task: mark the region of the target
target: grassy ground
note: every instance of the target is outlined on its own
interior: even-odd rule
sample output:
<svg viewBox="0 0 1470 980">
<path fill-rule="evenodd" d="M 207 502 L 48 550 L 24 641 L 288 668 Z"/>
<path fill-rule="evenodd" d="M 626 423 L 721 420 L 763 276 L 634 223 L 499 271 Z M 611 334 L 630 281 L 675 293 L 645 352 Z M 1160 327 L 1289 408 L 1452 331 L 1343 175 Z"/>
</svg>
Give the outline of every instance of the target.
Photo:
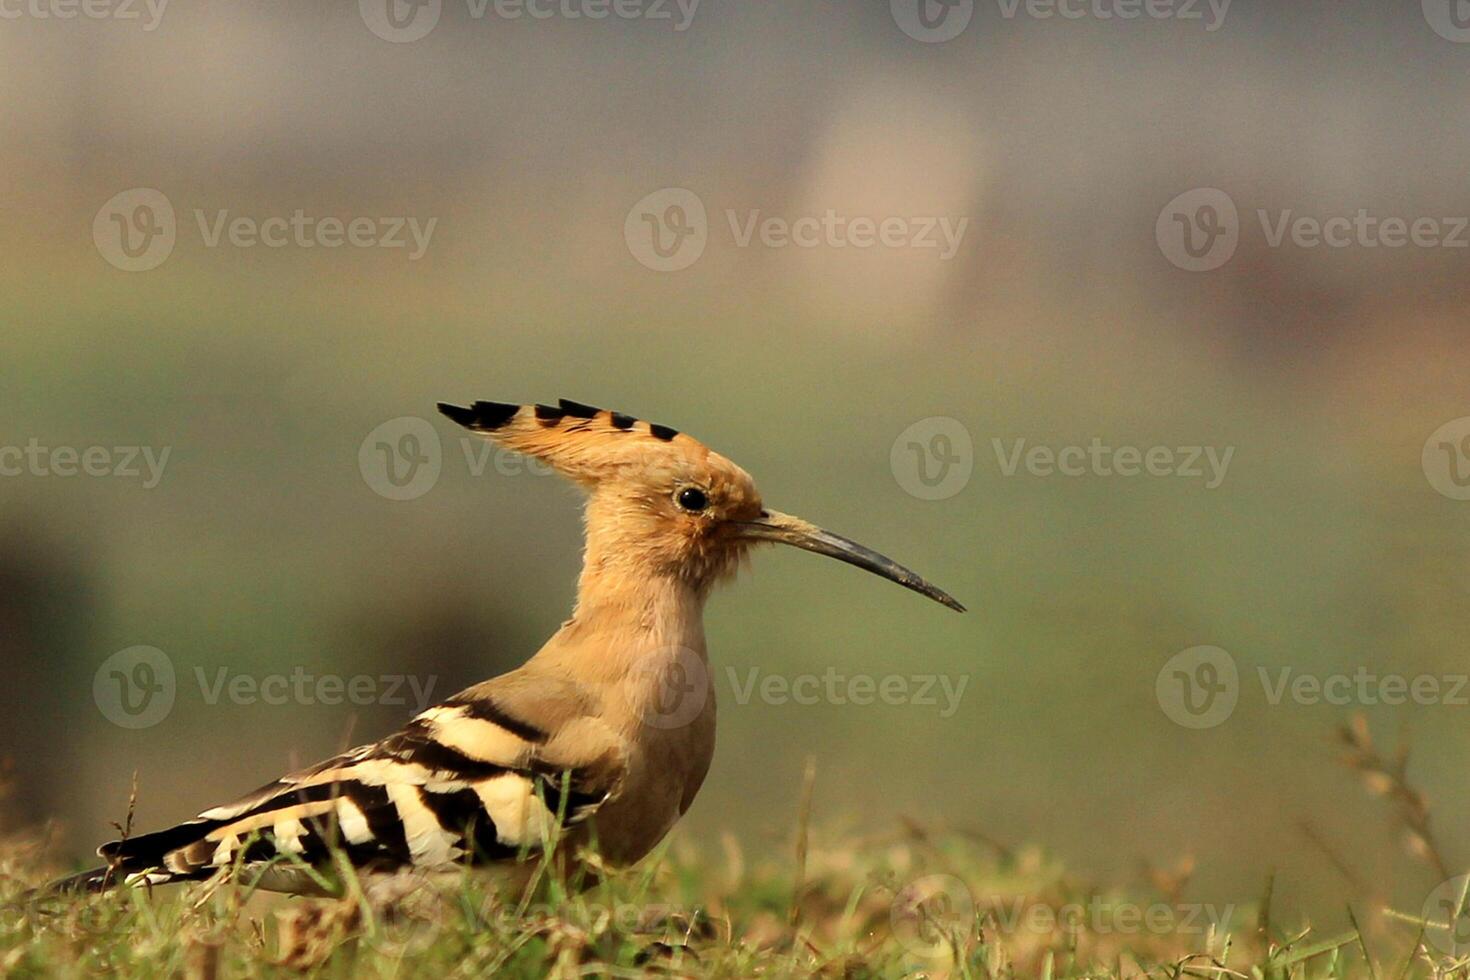
<svg viewBox="0 0 1470 980">
<path fill-rule="evenodd" d="M 636 868 L 602 872 L 590 887 L 549 872 L 555 861 L 530 859 L 512 876 L 465 871 L 426 881 L 358 878 L 345 860 L 310 873 L 337 898 L 303 898 L 266 894 L 235 878 L 148 890 L 118 889 L 99 895 L 35 895 L 59 870 L 44 865 L 44 842 L 0 837 L 0 976 L 215 977 L 293 975 L 336 977 L 618 976 L 1069 977 L 1338 978 L 1470 978 L 1470 875 L 1453 875 L 1431 830 L 1427 803 L 1407 779 L 1407 752 L 1382 753 L 1361 716 L 1339 729 L 1342 760 L 1386 805 L 1403 832 L 1409 858 L 1442 880 L 1417 909 L 1394 910 L 1355 883 L 1345 900 L 1348 930 L 1324 931 L 1273 914 L 1274 879 L 1266 876 L 1259 899 L 1245 905 L 1202 902 L 1191 893 L 1192 858 L 1167 869 L 1144 865 L 1137 885 L 1120 887 L 1081 880 L 1035 847 L 1012 848 L 972 831 L 927 827 L 910 820 L 889 834 L 866 837 L 812 829 L 810 812 L 816 768 L 809 762 L 790 851 L 753 863 L 729 834 L 712 853 L 668 842 Z M 582 851 L 583 867 L 602 868 L 594 853 Z"/>
<path fill-rule="evenodd" d="M 829 847 L 814 833 L 786 860 L 750 866 L 732 840 L 712 855 L 677 847 L 576 895 L 544 876 L 519 896 L 497 894 L 482 877 L 455 876 L 385 902 L 365 897 L 354 882 L 341 900 L 264 896 L 232 882 L 72 897 L 37 904 L 16 902 L 23 888 L 45 879 L 33 845 L 13 842 L 0 849 L 0 976 L 210 977 L 300 975 L 331 977 L 809 976 L 1112 977 L 1466 977 L 1468 968 L 1447 951 L 1444 932 L 1388 910 L 1357 907 L 1351 930 L 1330 935 L 1272 920 L 1269 882 L 1251 906 L 1213 906 L 1187 900 L 1189 867 L 1146 873 L 1147 886 L 1129 892 L 1079 881 L 1034 849 L 1011 850 L 969 835 L 908 826 L 885 838 L 846 839 Z"/>
</svg>

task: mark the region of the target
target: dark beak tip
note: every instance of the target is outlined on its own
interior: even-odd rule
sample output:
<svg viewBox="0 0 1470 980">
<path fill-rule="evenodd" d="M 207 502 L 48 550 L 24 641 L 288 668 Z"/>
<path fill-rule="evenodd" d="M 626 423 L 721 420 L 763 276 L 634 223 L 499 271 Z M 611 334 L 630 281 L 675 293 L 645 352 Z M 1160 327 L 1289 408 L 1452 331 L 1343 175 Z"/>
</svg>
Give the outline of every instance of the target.
<svg viewBox="0 0 1470 980">
<path fill-rule="evenodd" d="M 922 593 L 944 606 L 957 612 L 964 613 L 968 611 L 967 607 L 946 592 L 937 588 L 929 587 L 933 589 L 919 589 Z"/>
</svg>

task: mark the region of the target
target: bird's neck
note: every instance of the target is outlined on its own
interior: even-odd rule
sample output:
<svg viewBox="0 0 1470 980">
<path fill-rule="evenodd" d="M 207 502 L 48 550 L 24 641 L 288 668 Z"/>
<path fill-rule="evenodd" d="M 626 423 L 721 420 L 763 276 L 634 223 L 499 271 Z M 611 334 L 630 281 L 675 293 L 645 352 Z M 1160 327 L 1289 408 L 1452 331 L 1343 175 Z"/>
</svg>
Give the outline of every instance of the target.
<svg viewBox="0 0 1470 980">
<path fill-rule="evenodd" d="M 544 653 L 574 669 L 582 679 L 619 683 L 633 673 L 647 670 L 649 663 L 670 656 L 696 656 L 702 663 L 708 658 L 703 626 L 704 592 L 677 576 L 649 573 L 641 575 L 621 565 L 595 562 L 591 553 L 580 577 L 575 612 Z"/>
<path fill-rule="evenodd" d="M 681 577 L 655 573 L 638 574 L 630 570 L 597 568 L 589 564 L 580 575 L 574 621 L 585 624 L 589 629 L 635 634 L 665 642 L 703 641 L 702 622 L 705 594 Z"/>
</svg>

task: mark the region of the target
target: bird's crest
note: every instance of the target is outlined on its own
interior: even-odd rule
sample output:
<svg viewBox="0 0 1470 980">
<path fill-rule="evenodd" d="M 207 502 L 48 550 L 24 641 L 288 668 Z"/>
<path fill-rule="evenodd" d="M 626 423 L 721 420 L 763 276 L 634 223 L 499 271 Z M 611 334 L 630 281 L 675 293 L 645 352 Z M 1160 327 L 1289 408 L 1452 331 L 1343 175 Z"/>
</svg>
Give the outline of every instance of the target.
<svg viewBox="0 0 1470 980">
<path fill-rule="evenodd" d="M 642 467 L 655 460 L 682 459 L 691 464 L 705 463 L 711 452 L 702 443 L 668 426 L 652 423 L 615 411 L 601 409 L 563 398 L 556 405 L 534 404 L 522 405 L 478 400 L 468 407 L 439 403 L 439 412 L 470 430 L 485 435 L 509 449 L 539 459 L 569 478 L 586 485 L 598 484 L 628 466 Z"/>
</svg>

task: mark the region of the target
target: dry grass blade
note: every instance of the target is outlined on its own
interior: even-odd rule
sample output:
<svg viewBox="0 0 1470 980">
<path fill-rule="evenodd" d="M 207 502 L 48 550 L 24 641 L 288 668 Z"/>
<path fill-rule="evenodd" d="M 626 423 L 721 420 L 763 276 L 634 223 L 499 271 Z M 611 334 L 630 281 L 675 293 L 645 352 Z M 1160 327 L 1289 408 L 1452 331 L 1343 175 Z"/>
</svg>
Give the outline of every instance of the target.
<svg viewBox="0 0 1470 980">
<path fill-rule="evenodd" d="M 798 817 L 796 848 L 795 880 L 790 907 L 788 911 L 788 923 L 794 927 L 798 924 L 805 882 L 809 842 L 810 821 L 816 773 L 816 758 L 809 756 L 806 761 L 803 776 L 803 782 Z"/>
<path fill-rule="evenodd" d="M 1407 781 L 1408 747 L 1401 747 L 1391 758 L 1383 755 L 1374 744 L 1365 718 L 1360 712 L 1338 730 L 1339 741 L 1347 748 L 1343 760 L 1349 768 L 1359 772 L 1370 793 L 1389 800 L 1405 829 L 1407 848 L 1411 856 L 1428 864 L 1440 878 L 1449 878 L 1450 871 L 1430 827 L 1430 815 L 1426 799 Z"/>
</svg>

